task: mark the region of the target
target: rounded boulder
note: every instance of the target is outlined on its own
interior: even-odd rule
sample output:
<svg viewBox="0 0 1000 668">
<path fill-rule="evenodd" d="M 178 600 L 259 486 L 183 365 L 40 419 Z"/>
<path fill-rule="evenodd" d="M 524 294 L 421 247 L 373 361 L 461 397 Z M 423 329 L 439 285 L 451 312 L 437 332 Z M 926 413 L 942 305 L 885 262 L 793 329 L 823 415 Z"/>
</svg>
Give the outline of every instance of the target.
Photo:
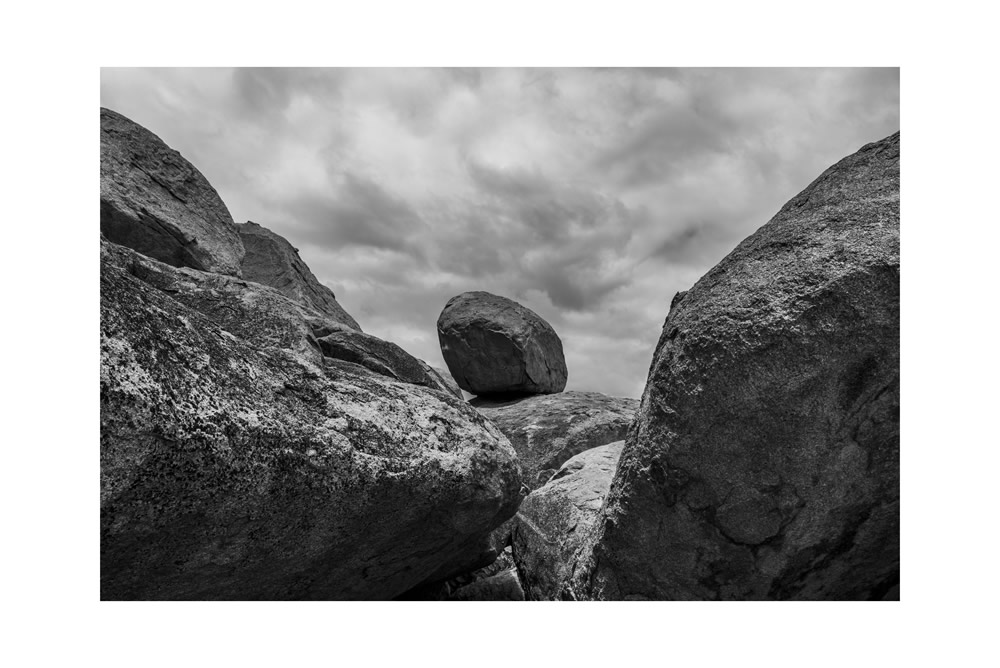
<svg viewBox="0 0 1000 668">
<path fill-rule="evenodd" d="M 536 313 L 512 300 L 485 292 L 465 292 L 449 300 L 436 323 L 443 356 L 451 374 L 462 389 L 477 395 L 524 394 L 548 394 L 561 392 L 565 388 L 568 375 L 561 341 L 552 327 Z"/>
</svg>

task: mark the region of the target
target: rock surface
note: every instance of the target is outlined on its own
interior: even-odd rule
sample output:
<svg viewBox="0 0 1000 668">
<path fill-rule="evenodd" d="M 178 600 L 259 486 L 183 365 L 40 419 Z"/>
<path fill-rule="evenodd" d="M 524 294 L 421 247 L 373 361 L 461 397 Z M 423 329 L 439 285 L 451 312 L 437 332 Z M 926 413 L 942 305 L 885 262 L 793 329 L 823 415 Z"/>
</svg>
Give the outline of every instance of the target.
<svg viewBox="0 0 1000 668">
<path fill-rule="evenodd" d="M 497 428 L 471 407 L 447 394 L 389 380 L 351 364 L 336 361 L 321 368 L 283 347 L 232 334 L 238 323 L 220 324 L 133 273 L 135 254 L 105 242 L 102 246 L 101 299 L 101 599 L 388 599 L 434 576 L 476 568 L 490 531 L 513 515 L 520 500 L 520 481 L 515 452 Z M 282 300 L 273 289 L 257 286 Z"/>
<path fill-rule="evenodd" d="M 417 360 L 424 366 L 427 373 L 434 378 L 438 386 L 454 395 L 465 402 L 465 397 L 457 383 L 451 375 L 445 370 L 430 365 L 422 360 Z"/>
<path fill-rule="evenodd" d="M 499 552 L 489 564 L 477 569 L 457 575 L 446 580 L 425 583 L 401 595 L 396 600 L 440 601 L 457 600 L 524 600 L 524 594 L 517 576 L 511 549 L 509 546 Z M 516 585 L 511 580 L 507 572 L 513 575 Z"/>
<path fill-rule="evenodd" d="M 283 349 L 296 355 L 304 363 L 322 365 L 322 352 L 312 329 L 320 322 L 330 323 L 314 312 L 280 294 L 272 288 L 230 276 L 208 273 L 186 268 L 177 268 L 141 255 L 129 249 L 102 240 L 102 251 L 119 267 L 138 279 L 184 305 L 203 314 L 228 334 L 243 339 L 256 347 Z"/>
<path fill-rule="evenodd" d="M 525 601 L 525 596 L 515 568 L 509 568 L 497 574 L 475 582 L 457 590 L 449 599 L 456 601 Z"/>
<path fill-rule="evenodd" d="M 477 395 L 520 393 L 536 394 L 556 393 L 564 390 L 567 380 L 567 371 L 561 341 L 550 325 L 531 310 L 509 299 L 484 292 L 467 292 L 450 299 L 437 320 L 437 329 L 443 356 L 451 374 L 462 389 Z"/>
<path fill-rule="evenodd" d="M 413 357 L 397 345 L 358 331 L 344 328 L 317 339 L 324 356 L 358 364 L 376 373 L 399 381 L 427 387 L 456 395 L 441 375 L 423 361 Z M 459 390 L 457 397 L 464 400 Z"/>
<path fill-rule="evenodd" d="M 513 557 L 524 584 L 526 598 L 533 600 L 552 600 L 560 597 L 563 586 L 572 574 L 574 556 L 588 530 L 593 526 L 608 491 L 623 447 L 624 440 L 583 451 L 565 463 L 548 483 L 528 495 L 521 505 L 515 518 L 512 535 Z"/>
<path fill-rule="evenodd" d="M 511 442 L 517 452 L 523 468 L 523 481 L 531 490 L 540 487 L 570 458 L 588 449 L 624 439 L 639 406 L 639 400 L 613 397 L 594 392 L 570 391 L 552 395 L 540 395 L 508 400 L 493 400 L 486 398 L 475 398 L 469 402 L 495 423 Z"/>
<path fill-rule="evenodd" d="M 341 323 L 352 329 L 360 331 L 360 326 L 338 303 L 333 292 L 319 281 L 299 256 L 298 251 L 285 238 L 254 222 L 250 221 L 236 227 L 246 252 L 241 265 L 243 278 L 275 288 L 285 296 L 336 322 Z"/>
<path fill-rule="evenodd" d="M 654 357 L 640 409 L 597 525 L 584 545 L 567 597 L 606 599 L 881 599 L 899 580 L 899 133 L 865 147 L 831 167 L 678 299 L 666 320 Z"/>
<path fill-rule="evenodd" d="M 108 239 L 173 266 L 190 268 L 240 277 L 244 248 L 230 213 L 216 191 L 195 167 L 151 132 L 118 113 L 101 108 L 101 232 Z"/>
</svg>

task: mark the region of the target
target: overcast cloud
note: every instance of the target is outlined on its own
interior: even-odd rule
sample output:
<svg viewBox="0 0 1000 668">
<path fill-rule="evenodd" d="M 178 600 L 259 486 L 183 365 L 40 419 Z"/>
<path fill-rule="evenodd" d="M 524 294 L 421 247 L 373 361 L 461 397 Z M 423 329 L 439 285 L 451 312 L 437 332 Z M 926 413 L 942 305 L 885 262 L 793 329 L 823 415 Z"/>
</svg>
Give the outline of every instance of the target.
<svg viewBox="0 0 1000 668">
<path fill-rule="evenodd" d="M 444 367 L 434 325 L 447 299 L 466 290 L 484 290 L 516 299 L 549 321 L 563 340 L 569 371 L 568 389 L 591 390 L 638 398 L 673 294 L 691 285 L 833 162 L 899 129 L 899 74 L 897 69 L 291 69 L 103 69 L 100 102 L 150 129 L 197 166 L 217 189 L 238 223 L 251 219 L 285 236 L 365 331 L 394 342 L 435 366 Z"/>
</svg>

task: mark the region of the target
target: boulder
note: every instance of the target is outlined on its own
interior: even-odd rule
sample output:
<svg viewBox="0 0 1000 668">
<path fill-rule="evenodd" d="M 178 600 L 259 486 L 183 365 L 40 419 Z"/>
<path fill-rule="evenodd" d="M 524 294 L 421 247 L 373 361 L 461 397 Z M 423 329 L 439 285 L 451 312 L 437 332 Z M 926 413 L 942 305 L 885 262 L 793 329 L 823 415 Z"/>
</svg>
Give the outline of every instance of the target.
<svg viewBox="0 0 1000 668">
<path fill-rule="evenodd" d="M 538 395 L 506 400 L 475 398 L 469 402 L 495 423 L 511 442 L 517 452 L 523 468 L 523 479 L 528 488 L 535 489 L 544 484 L 570 457 L 588 449 L 624 439 L 639 405 L 639 400 L 613 397 L 594 392 L 570 391 L 552 395 Z"/>
<path fill-rule="evenodd" d="M 281 346 L 257 344 L 254 337 L 236 336 L 209 317 L 132 273 L 125 250 L 102 242 L 101 303 L 101 599 L 389 599 L 443 573 L 459 573 L 477 567 L 489 532 L 514 514 L 521 497 L 516 454 L 498 429 L 470 406 L 446 393 L 400 383 L 345 362 L 318 368 Z"/>
<path fill-rule="evenodd" d="M 504 394 L 543 394 L 560 392 L 566 387 L 567 375 L 561 340 L 549 324 L 531 310 L 509 299 L 484 292 L 466 292 L 449 300 L 436 323 L 443 356 L 451 374 L 462 389 L 477 395 Z"/>
<path fill-rule="evenodd" d="M 438 372 L 421 360 L 413 357 L 397 345 L 356 330 L 341 328 L 319 338 L 318 342 L 324 356 L 358 364 L 374 372 L 399 381 L 427 387 L 448 393 L 464 401 L 460 391 L 456 395 L 453 389 Z"/>
<path fill-rule="evenodd" d="M 299 255 L 297 250 L 285 238 L 254 222 L 249 221 L 236 227 L 246 252 L 241 265 L 243 278 L 274 288 L 287 297 L 332 320 L 355 330 L 361 331 L 360 326 L 338 303 L 333 292 L 319 281 Z"/>
<path fill-rule="evenodd" d="M 101 108 L 101 191 L 100 208 L 101 232 L 109 240 L 176 267 L 185 267 L 239 277 L 244 248 L 230 213 L 216 191 L 195 167 L 148 130 L 116 112 Z"/>
<path fill-rule="evenodd" d="M 577 599 L 881 599 L 899 583 L 899 133 L 865 147 L 831 167 L 678 299 L 666 320 L 655 352 L 639 411 L 597 525 L 581 550 L 574 577 L 563 594 Z"/>
<path fill-rule="evenodd" d="M 568 460 L 548 483 L 529 494 L 521 504 L 514 521 L 512 535 L 513 558 L 524 584 L 526 598 L 532 600 L 554 600 L 560 597 L 563 586 L 572 574 L 573 558 L 583 539 L 596 520 L 603 501 L 607 494 L 625 441 L 618 441 L 584 451 Z"/>
</svg>

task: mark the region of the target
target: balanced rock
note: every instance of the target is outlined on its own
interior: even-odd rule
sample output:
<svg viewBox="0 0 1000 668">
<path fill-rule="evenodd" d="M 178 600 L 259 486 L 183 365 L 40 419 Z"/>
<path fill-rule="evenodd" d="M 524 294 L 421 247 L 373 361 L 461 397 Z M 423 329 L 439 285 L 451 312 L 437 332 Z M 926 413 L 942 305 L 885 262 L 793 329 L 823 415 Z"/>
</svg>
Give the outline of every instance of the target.
<svg viewBox="0 0 1000 668">
<path fill-rule="evenodd" d="M 831 167 L 677 300 L 662 329 L 639 411 L 597 525 L 581 552 L 567 597 L 603 599 L 881 599 L 899 583 L 899 137 L 898 133 L 865 147 Z"/>
<path fill-rule="evenodd" d="M 497 428 L 471 407 L 448 394 L 396 382 L 349 364 L 320 368 L 281 347 L 259 344 L 225 330 L 213 319 L 139 278 L 111 243 L 102 244 L 101 305 L 101 598 L 111 599 L 388 599 L 431 579 L 476 568 L 489 531 L 513 515 L 521 498 L 517 455 Z"/>
<path fill-rule="evenodd" d="M 216 191 L 195 167 L 151 132 L 118 113 L 101 108 L 101 232 L 109 240 L 171 265 L 236 276 L 240 275 L 244 248 L 230 213 Z"/>
<path fill-rule="evenodd" d="M 613 397 L 594 392 L 569 391 L 551 395 L 538 395 L 505 400 L 475 397 L 470 403 L 494 422 L 507 437 L 517 452 L 523 468 L 523 481 L 531 490 L 540 487 L 570 458 L 588 449 L 624 439 L 639 405 L 639 400 Z"/>
<path fill-rule="evenodd" d="M 509 299 L 485 292 L 465 292 L 449 300 L 438 319 L 437 328 L 443 356 L 451 374 L 462 389 L 477 395 L 529 393 L 534 394 L 559 393 L 566 387 L 567 371 L 561 341 L 550 325 L 533 311 Z"/>
<path fill-rule="evenodd" d="M 593 526 L 611 484 L 624 442 L 620 441 L 584 451 L 568 460 L 548 483 L 529 494 L 522 503 L 514 520 L 512 536 L 513 556 L 524 583 L 526 598 L 533 600 L 549 600 L 558 599 L 563 586 L 572 574 L 574 556 L 588 530 Z"/>
<path fill-rule="evenodd" d="M 241 265 L 243 278 L 272 287 L 291 299 L 300 303 L 334 321 L 360 331 L 360 326 L 339 304 L 333 292 L 319 281 L 299 255 L 297 250 L 285 238 L 254 222 L 249 221 L 237 227 L 246 252 Z"/>
</svg>

